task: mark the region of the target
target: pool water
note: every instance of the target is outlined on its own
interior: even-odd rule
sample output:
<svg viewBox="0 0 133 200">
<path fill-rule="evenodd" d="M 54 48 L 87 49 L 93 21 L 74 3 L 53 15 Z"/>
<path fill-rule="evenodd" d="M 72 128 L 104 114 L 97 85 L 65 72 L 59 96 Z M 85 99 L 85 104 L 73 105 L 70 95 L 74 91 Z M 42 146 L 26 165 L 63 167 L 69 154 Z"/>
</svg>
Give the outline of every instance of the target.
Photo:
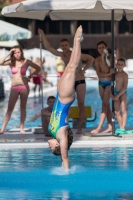
<svg viewBox="0 0 133 200">
<path fill-rule="evenodd" d="M 99 123 L 100 116 L 101 110 L 101 101 L 98 90 L 98 80 L 90 79 L 86 79 L 86 88 L 85 105 L 90 105 L 92 108 L 92 110 L 97 112 L 97 118 L 94 122 L 88 123 L 87 122 L 87 127 L 97 127 L 97 126 Z M 41 98 L 37 97 L 35 98 L 29 98 L 27 104 L 27 115 L 25 123 L 25 127 L 27 128 L 39 126 L 41 125 L 41 118 L 39 118 L 35 121 L 33 122 L 29 122 L 31 118 L 32 117 L 37 114 L 41 111 L 42 105 Z M 127 127 L 132 127 L 133 117 L 133 111 L 132 113 L 133 107 L 133 89 L 132 84 L 133 86 L 133 80 L 129 78 L 129 82 L 127 92 L 127 112 L 128 116 L 127 121 Z M 15 128 L 19 128 L 20 120 L 20 104 L 19 99 L 16 104 L 15 108 L 13 112 L 10 120 L 7 126 L 7 129 Z M 8 99 L 8 97 L 5 102 L 0 102 L 1 115 L 0 116 L 0 126 L 1 126 L 7 109 Z M 44 96 L 44 107 L 46 107 L 47 106 L 46 102 L 47 96 Z M 106 119 L 102 127 L 107 127 L 107 123 Z M 50 95 L 55 95 L 57 91 L 53 91 Z M 77 99 L 76 99 L 73 104 L 73 105 L 77 105 Z M 116 129 L 118 126 L 118 124 L 116 120 Z"/>
<path fill-rule="evenodd" d="M 71 148 L 69 152 L 70 166 L 70 174 L 65 174 L 61 166 L 61 162 L 60 158 L 52 154 L 49 149 L 28 149 L 6 150 L 0 150 L 0 200 L 6 200 L 10 199 L 17 200 L 42 200 L 46 199 L 57 200 L 61 199 L 66 200 L 80 199 L 83 200 L 125 200 L 123 199 L 129 200 L 133 199 L 133 152 L 133 147 L 118 147 L 102 148 L 98 147 L 96 148 Z"/>
</svg>

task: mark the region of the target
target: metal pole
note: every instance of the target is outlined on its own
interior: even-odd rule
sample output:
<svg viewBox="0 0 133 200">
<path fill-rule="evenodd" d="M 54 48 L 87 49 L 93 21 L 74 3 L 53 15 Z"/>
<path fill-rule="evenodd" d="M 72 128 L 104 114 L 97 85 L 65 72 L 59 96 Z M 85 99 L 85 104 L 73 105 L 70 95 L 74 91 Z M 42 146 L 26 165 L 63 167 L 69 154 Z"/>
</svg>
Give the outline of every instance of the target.
<svg viewBox="0 0 133 200">
<path fill-rule="evenodd" d="M 111 13 L 111 25 L 112 39 L 112 68 L 115 69 L 114 64 L 114 10 L 112 10 Z M 115 133 L 115 117 L 114 106 L 114 102 L 112 99 L 112 135 L 116 134 Z M 113 96 L 114 94 L 114 90 L 115 84 L 114 83 L 115 79 L 115 75 L 113 73 L 112 78 L 111 89 Z"/>
<path fill-rule="evenodd" d="M 40 64 L 42 75 L 43 75 L 43 71 L 42 60 L 42 36 L 43 35 L 39 34 L 39 38 L 40 48 Z M 42 95 L 42 110 L 44 105 L 43 96 L 43 76 L 42 77 L 41 87 Z"/>
</svg>

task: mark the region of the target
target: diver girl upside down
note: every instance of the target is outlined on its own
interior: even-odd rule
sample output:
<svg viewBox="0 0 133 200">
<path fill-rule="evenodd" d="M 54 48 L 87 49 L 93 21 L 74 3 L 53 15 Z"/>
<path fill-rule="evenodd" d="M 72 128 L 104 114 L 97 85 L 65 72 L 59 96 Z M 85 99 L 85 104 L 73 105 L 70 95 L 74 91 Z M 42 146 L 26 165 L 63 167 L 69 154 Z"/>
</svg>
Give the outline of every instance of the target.
<svg viewBox="0 0 133 200">
<path fill-rule="evenodd" d="M 65 70 L 58 83 L 56 100 L 55 101 L 52 112 L 49 125 L 49 130 L 50 134 L 55 138 L 48 140 L 49 146 L 54 154 L 60 154 L 62 159 L 62 163 L 65 170 L 68 171 L 69 167 L 68 150 L 70 146 L 72 143 L 72 139 L 73 139 L 71 130 L 68 126 L 67 118 L 69 109 L 74 100 L 74 96 L 75 90 L 74 91 L 75 80 L 75 76 L 76 68 L 78 67 L 81 57 L 81 46 L 80 44 L 83 38 L 82 35 L 82 28 L 80 25 L 75 34 L 73 48 L 69 63 L 68 64 L 65 69 Z"/>
</svg>

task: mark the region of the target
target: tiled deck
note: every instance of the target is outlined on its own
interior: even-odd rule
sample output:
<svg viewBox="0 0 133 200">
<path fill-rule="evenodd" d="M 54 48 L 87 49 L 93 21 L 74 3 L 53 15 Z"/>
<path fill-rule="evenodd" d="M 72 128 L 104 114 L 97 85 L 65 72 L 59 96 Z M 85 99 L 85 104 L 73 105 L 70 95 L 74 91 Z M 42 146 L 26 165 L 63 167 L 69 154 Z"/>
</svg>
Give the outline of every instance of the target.
<svg viewBox="0 0 133 200">
<path fill-rule="evenodd" d="M 48 146 L 47 140 L 51 138 L 52 137 L 46 137 L 42 132 L 41 134 L 42 130 L 41 128 L 34 128 L 30 129 L 27 129 L 25 134 L 19 134 L 21 133 L 17 131 L 19 130 L 11 130 L 7 132 L 6 132 L 2 135 L 0 135 L 0 149 L 22 148 L 47 148 Z M 93 129 L 83 129 L 83 135 L 77 135 L 76 133 L 76 129 L 72 129 L 72 130 L 74 134 L 74 140 L 72 146 L 73 147 L 100 147 L 119 146 L 133 146 L 133 134 L 128 134 L 117 136 L 112 135 L 112 133 L 105 134 L 101 133 L 100 133 L 96 135 L 91 135 L 90 132 Z M 127 128 L 131 130 L 133 128 Z"/>
</svg>

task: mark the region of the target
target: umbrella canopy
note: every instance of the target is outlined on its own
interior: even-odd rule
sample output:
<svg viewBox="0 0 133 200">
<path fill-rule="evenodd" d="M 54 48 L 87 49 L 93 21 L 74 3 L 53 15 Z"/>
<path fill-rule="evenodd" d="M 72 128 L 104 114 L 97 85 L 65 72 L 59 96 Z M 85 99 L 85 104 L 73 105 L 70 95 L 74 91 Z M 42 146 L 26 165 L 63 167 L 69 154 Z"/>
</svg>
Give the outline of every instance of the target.
<svg viewBox="0 0 133 200">
<path fill-rule="evenodd" d="M 44 20 L 44 19 L 48 13 L 52 20 L 106 20 L 110 20 L 111 18 L 111 10 L 115 9 L 115 12 L 114 19 L 119 21 L 122 17 L 124 12 L 125 13 L 128 20 L 133 20 L 133 12 L 131 11 L 133 8 L 133 1 L 131 0 L 78 0 L 28 0 L 26 1 L 7 6 L 2 9 L 2 15 L 9 17 L 18 17 L 35 19 Z"/>
<path fill-rule="evenodd" d="M 18 40 L 14 40 L 12 41 L 0 41 L 0 47 L 12 47 L 20 44 L 16 41 Z"/>
<path fill-rule="evenodd" d="M 12 41 L 19 39 L 27 38 L 31 38 L 32 34 L 31 35 L 31 31 L 27 30 L 28 29 L 22 28 L 20 27 L 9 23 L 4 21 L 0 20 L 0 40 L 3 41 L 11 40 Z"/>
</svg>

